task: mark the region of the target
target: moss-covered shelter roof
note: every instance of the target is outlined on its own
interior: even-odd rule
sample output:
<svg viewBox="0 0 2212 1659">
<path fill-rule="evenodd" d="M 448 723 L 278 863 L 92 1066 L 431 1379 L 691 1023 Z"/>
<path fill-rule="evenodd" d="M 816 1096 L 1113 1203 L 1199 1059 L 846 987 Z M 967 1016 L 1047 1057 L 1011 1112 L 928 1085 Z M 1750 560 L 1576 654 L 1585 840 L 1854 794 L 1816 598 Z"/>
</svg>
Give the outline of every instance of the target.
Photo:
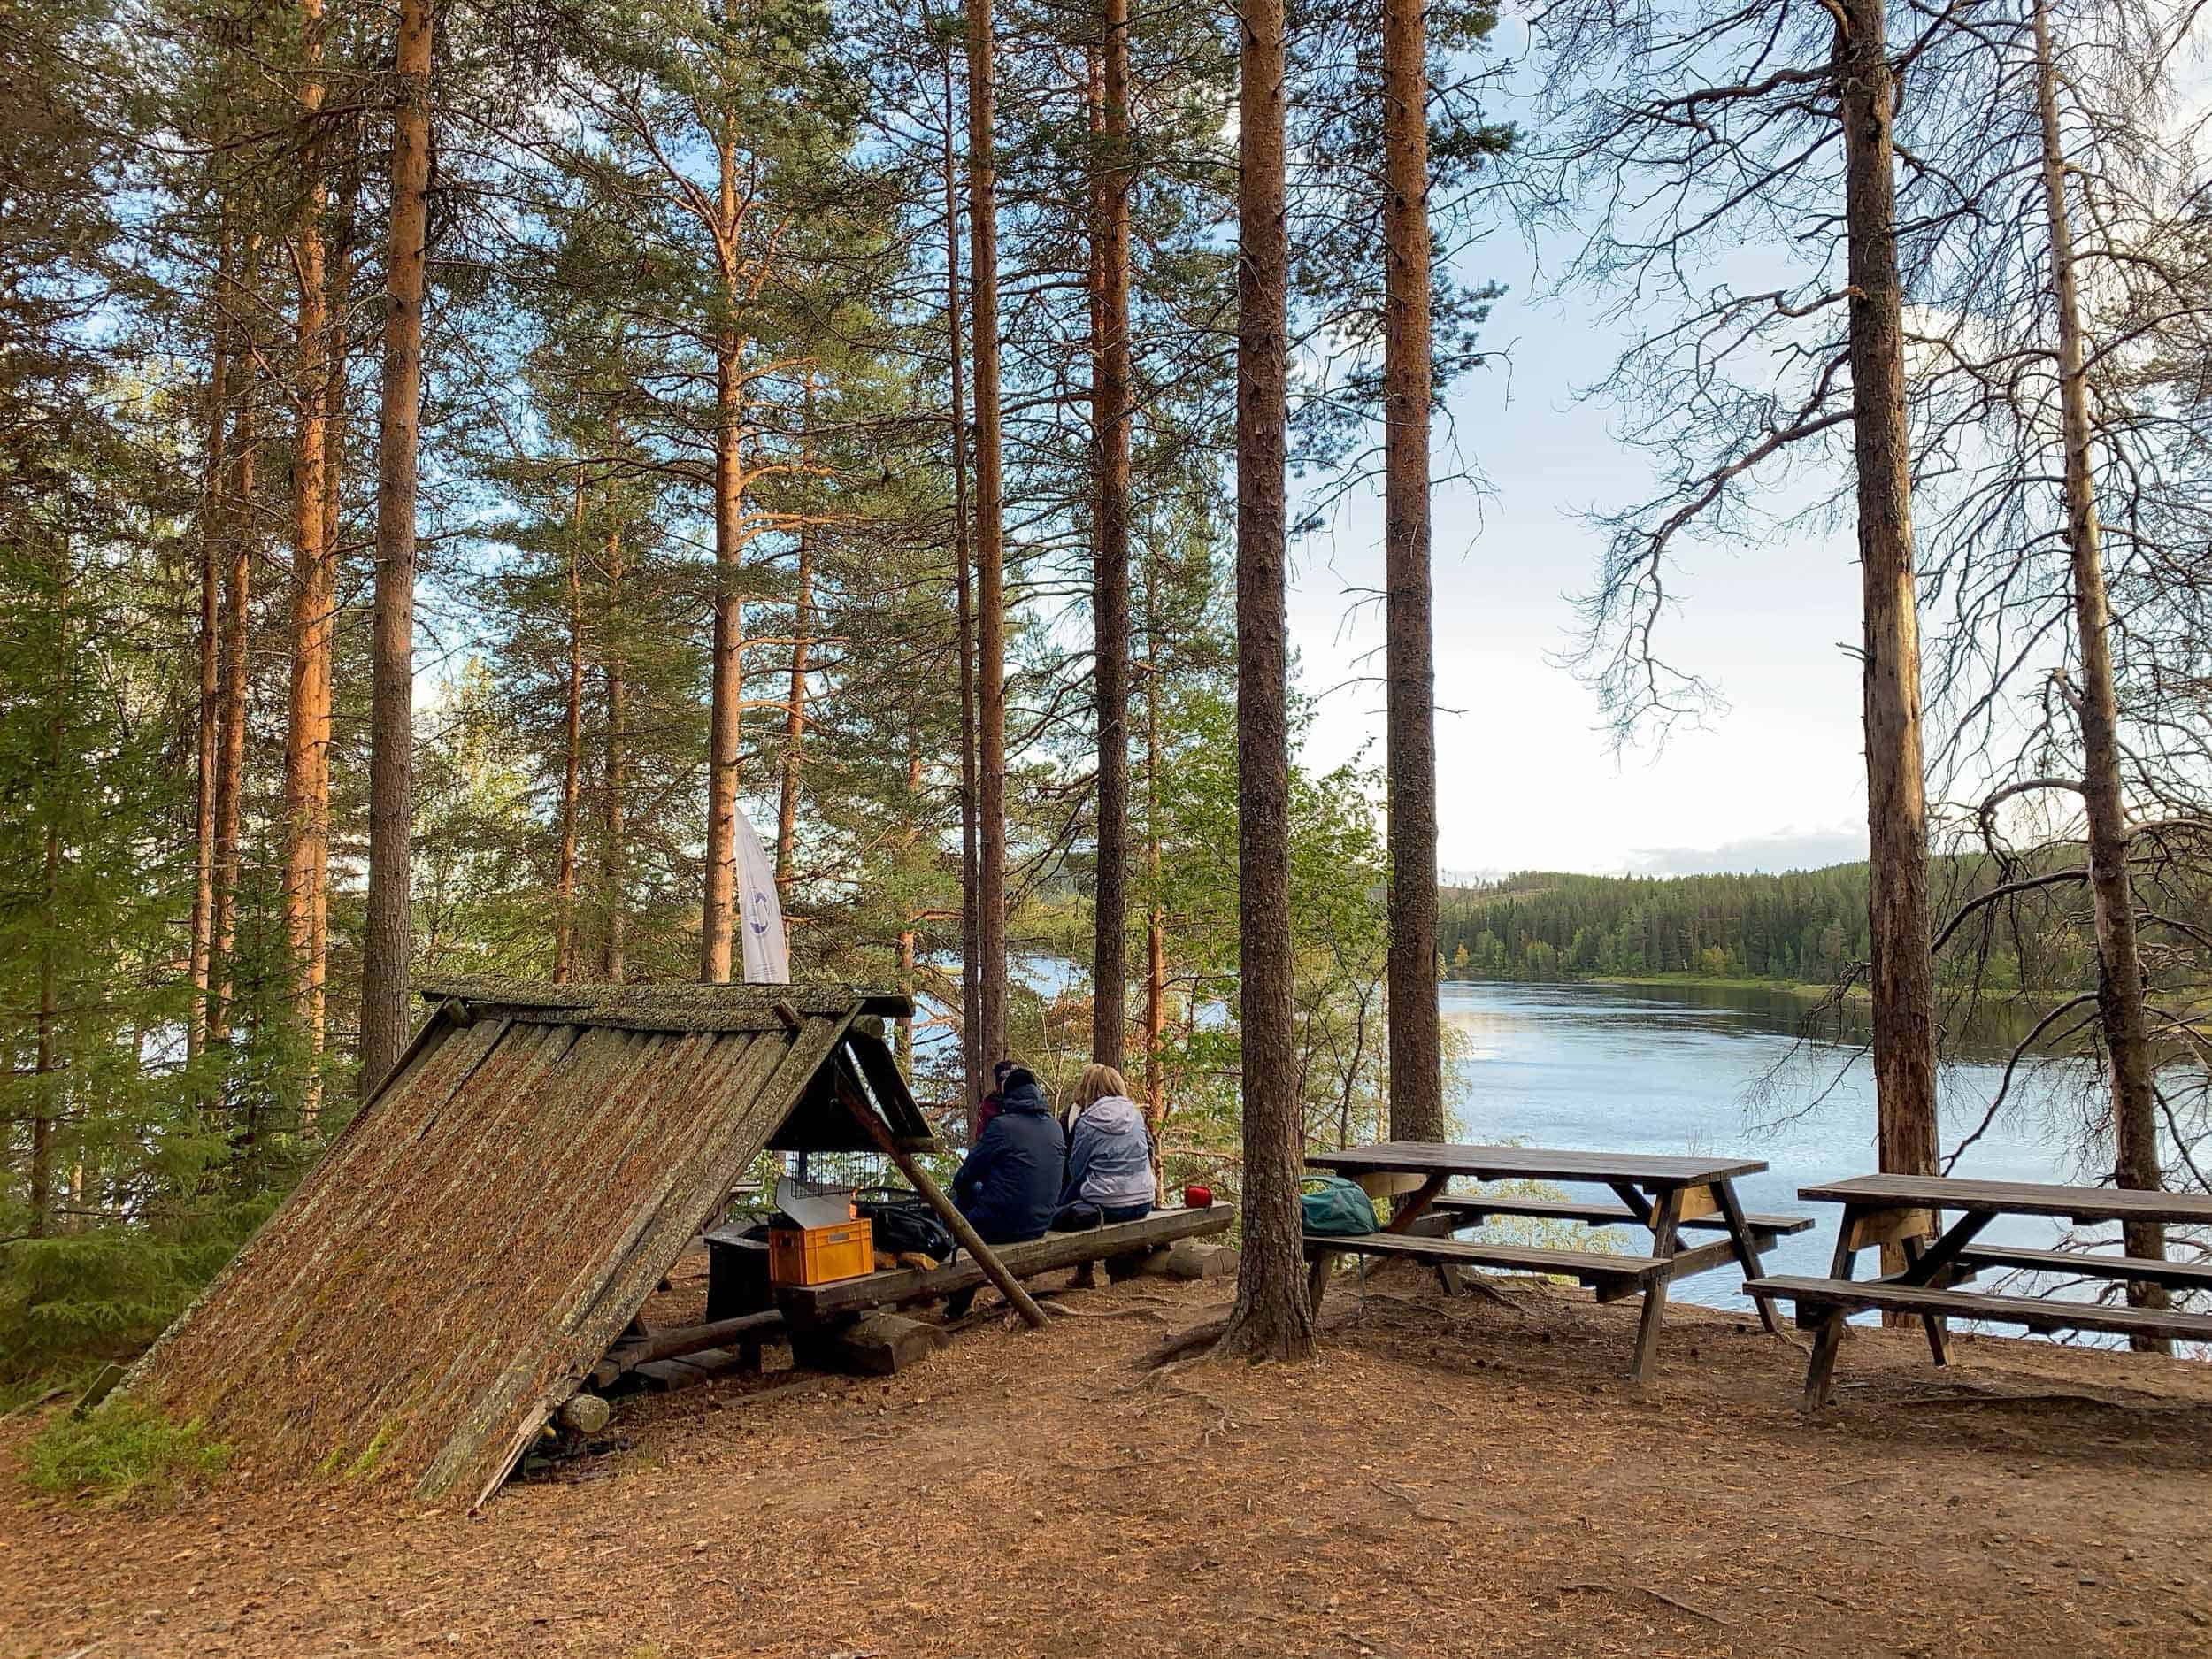
<svg viewBox="0 0 2212 1659">
<path fill-rule="evenodd" d="M 506 1476 L 543 1420 L 572 1394 L 763 1149 L 872 1150 L 845 1099 L 871 1099 L 902 1146 L 928 1150 L 932 1136 L 885 1042 L 881 1018 L 911 1011 L 905 996 L 841 986 L 549 986 L 470 978 L 426 985 L 434 1010 L 396 1068 L 287 1202 L 134 1368 L 124 1388 L 173 1415 L 201 1417 L 212 1435 L 297 1472 L 343 1469 L 410 1481 L 417 1495 L 483 1497 Z"/>
</svg>

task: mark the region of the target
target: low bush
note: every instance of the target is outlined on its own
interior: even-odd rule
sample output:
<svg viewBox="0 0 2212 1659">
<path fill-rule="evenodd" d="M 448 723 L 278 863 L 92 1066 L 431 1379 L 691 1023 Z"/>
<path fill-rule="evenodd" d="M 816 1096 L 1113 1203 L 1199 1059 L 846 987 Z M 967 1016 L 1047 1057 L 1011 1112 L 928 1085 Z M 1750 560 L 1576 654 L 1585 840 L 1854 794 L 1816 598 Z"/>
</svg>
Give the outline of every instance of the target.
<svg viewBox="0 0 2212 1659">
<path fill-rule="evenodd" d="M 198 1419 L 180 1424 L 129 1399 L 108 1402 L 84 1417 L 65 1413 L 34 1438 L 26 1448 L 25 1478 L 35 1488 L 50 1494 L 120 1498 L 165 1495 L 213 1476 L 228 1462 L 229 1447 L 206 1440 Z"/>
</svg>

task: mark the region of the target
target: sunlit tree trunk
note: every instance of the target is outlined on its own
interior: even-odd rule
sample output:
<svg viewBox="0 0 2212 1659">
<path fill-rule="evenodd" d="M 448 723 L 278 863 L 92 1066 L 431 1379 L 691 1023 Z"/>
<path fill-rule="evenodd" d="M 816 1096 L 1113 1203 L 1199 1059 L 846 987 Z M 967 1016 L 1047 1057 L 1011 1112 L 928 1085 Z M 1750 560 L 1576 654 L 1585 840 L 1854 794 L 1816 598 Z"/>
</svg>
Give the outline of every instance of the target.
<svg viewBox="0 0 2212 1659">
<path fill-rule="evenodd" d="M 1910 510 L 1910 452 L 1904 388 L 1902 294 L 1898 268 L 1893 122 L 1896 88 L 1886 52 L 1884 0 L 1843 0 L 1835 54 L 1844 138 L 1856 499 L 1863 585 L 1864 741 L 1869 787 L 1870 968 L 1879 1165 L 1891 1172 L 1933 1173 L 1938 1157 L 1937 1095 L 1918 632 Z"/>
<path fill-rule="evenodd" d="M 223 614 L 219 668 L 219 729 L 209 1031 L 211 1042 L 227 1042 L 231 1031 L 238 889 L 242 873 L 242 832 L 245 736 L 249 709 L 248 645 L 255 517 L 252 508 L 258 435 L 255 403 L 257 377 L 249 362 L 231 431 L 228 491 L 230 510 L 225 516 L 229 545 L 223 585 Z M 250 241 L 245 255 L 250 280 L 257 251 Z"/>
<path fill-rule="evenodd" d="M 582 578 L 585 486 L 580 460 L 573 486 L 572 534 L 568 564 L 568 667 L 564 710 L 564 766 L 559 824 L 556 891 L 555 983 L 567 983 L 574 977 L 576 964 L 575 898 L 579 849 L 585 664 Z"/>
<path fill-rule="evenodd" d="M 1167 976 L 1164 918 L 1162 898 L 1162 841 L 1159 823 L 1159 737 L 1158 708 L 1161 657 L 1156 604 L 1148 607 L 1147 635 L 1149 657 L 1145 676 L 1147 852 L 1151 895 L 1147 921 L 1145 1117 L 1151 1139 L 1156 1200 L 1165 1203 L 1164 1141 L 1168 1112 L 1165 1072 L 1165 1043 Z"/>
<path fill-rule="evenodd" d="M 208 1033 L 214 924 L 217 844 L 217 784 L 219 759 L 220 602 L 225 539 L 222 511 L 226 434 L 230 414 L 227 392 L 230 330 L 227 319 L 234 257 L 230 204 L 227 194 L 219 207 L 217 258 L 211 307 L 209 405 L 197 538 L 200 554 L 197 638 L 198 697 L 196 722 L 195 887 L 191 926 L 189 970 L 195 994 L 188 1025 L 188 1058 L 196 1058 L 204 1048 Z"/>
<path fill-rule="evenodd" d="M 2163 1186 L 2153 1064 L 2147 1032 L 2147 992 L 2132 895 L 2108 610 L 2095 496 L 2084 344 L 2047 5 L 2038 0 L 2034 12 L 2044 189 L 2050 229 L 2052 275 L 2057 319 L 2069 548 L 2082 684 L 2077 704 L 2085 749 L 2083 782 L 2099 971 L 2098 1000 L 2110 1067 L 2117 1180 L 2122 1187 L 2153 1190 Z M 2123 1223 L 2124 1251 L 2134 1257 L 2164 1258 L 2164 1228 L 2154 1220 Z M 2126 1290 L 2131 1306 L 2164 1308 L 2171 1302 L 2165 1286 L 2131 1280 Z M 2170 1349 L 2164 1340 L 2138 1336 L 2137 1348 Z"/>
<path fill-rule="evenodd" d="M 1102 133 L 1094 144 L 1094 234 L 1098 244 L 1094 422 L 1098 473 L 1094 595 L 1097 763 L 1093 1059 L 1119 1068 L 1124 1060 L 1126 987 L 1128 786 L 1127 685 L 1129 673 L 1131 408 L 1129 137 L 1131 126 L 1128 0 L 1103 0 L 1101 8 Z"/>
<path fill-rule="evenodd" d="M 393 78 L 396 103 L 389 179 L 389 229 L 380 428 L 376 566 L 373 642 L 368 883 L 364 967 L 360 1087 L 365 1094 L 378 1086 L 397 1060 L 409 1028 L 408 979 L 411 953 L 409 862 L 411 826 L 412 641 L 423 320 L 426 250 L 430 77 L 433 22 L 430 0 L 403 0 Z"/>
<path fill-rule="evenodd" d="M 323 981 L 316 912 L 327 858 L 326 752 L 332 711 L 327 703 L 337 584 L 334 551 L 327 535 L 328 290 L 326 265 L 324 143 L 317 127 L 325 97 L 322 70 L 324 0 L 300 0 L 305 73 L 300 97 L 305 130 L 302 149 L 303 190 L 293 241 L 293 261 L 297 287 L 293 398 L 295 415 L 293 460 L 294 552 L 293 647 L 284 764 L 284 843 L 283 911 L 293 983 L 291 1002 L 310 1062 L 303 1097 L 303 1126 L 311 1131 L 319 1106 Z"/>
<path fill-rule="evenodd" d="M 787 893 L 795 874 L 795 849 L 803 764 L 812 610 L 813 539 L 810 526 L 802 526 L 797 534 L 793 640 L 791 649 L 783 755 L 781 758 L 775 877 L 780 895 Z M 806 403 L 811 411 L 810 389 Z"/>
<path fill-rule="evenodd" d="M 620 984 L 625 975 L 626 898 L 627 872 L 626 812 L 627 713 L 626 672 L 620 635 L 622 583 L 625 575 L 619 526 L 613 514 L 611 485 L 609 528 L 604 549 L 609 596 L 606 610 L 607 640 L 603 652 L 609 721 L 604 747 L 603 839 L 602 879 L 605 920 L 600 968 L 603 979 Z"/>
<path fill-rule="evenodd" d="M 741 300 L 739 142 L 734 119 L 725 116 L 716 137 L 719 186 L 711 229 L 718 263 L 723 311 L 716 340 L 716 424 L 713 483 L 716 553 L 705 864 L 703 907 L 701 979 L 709 982 L 727 982 L 736 969 L 736 832 L 745 679 L 744 603 L 741 588 L 744 524 L 746 419 L 744 360 L 750 342 L 736 323 Z"/>
<path fill-rule="evenodd" d="M 1300 1182 L 1303 1173 L 1289 913 L 1289 770 L 1286 595 L 1286 432 L 1288 255 L 1286 174 L 1286 47 L 1284 0 L 1247 0 L 1242 9 L 1240 68 L 1240 264 L 1237 367 L 1237 741 L 1239 808 L 1243 1240 L 1235 1305 L 1219 1346 L 1226 1353 L 1279 1359 L 1307 1358 L 1314 1348 L 1302 1241 Z"/>
<path fill-rule="evenodd" d="M 1002 429 L 995 137 L 995 65 L 991 0 L 968 0 L 970 265 L 974 366 L 977 604 L 978 608 L 978 1055 L 985 1064 L 1006 1053 L 1007 898 L 1005 645 Z"/>
<path fill-rule="evenodd" d="M 1431 563 L 1431 279 L 1425 29 L 1421 0 L 1384 0 L 1382 18 L 1386 272 L 1386 510 L 1388 829 L 1391 865 L 1387 969 L 1390 1133 L 1394 1139 L 1437 1141 L 1446 1138 L 1437 988 L 1437 835 Z"/>
<path fill-rule="evenodd" d="M 947 326 L 949 359 L 951 447 L 954 498 L 953 547 L 959 662 L 962 857 L 962 1045 L 964 1110 L 972 1140 L 983 1092 L 982 1023 L 980 1007 L 975 613 L 970 538 L 970 500 L 959 243 L 960 211 L 955 135 L 957 124 L 949 43 L 943 65 L 945 104 L 943 159 L 946 227 Z"/>
</svg>

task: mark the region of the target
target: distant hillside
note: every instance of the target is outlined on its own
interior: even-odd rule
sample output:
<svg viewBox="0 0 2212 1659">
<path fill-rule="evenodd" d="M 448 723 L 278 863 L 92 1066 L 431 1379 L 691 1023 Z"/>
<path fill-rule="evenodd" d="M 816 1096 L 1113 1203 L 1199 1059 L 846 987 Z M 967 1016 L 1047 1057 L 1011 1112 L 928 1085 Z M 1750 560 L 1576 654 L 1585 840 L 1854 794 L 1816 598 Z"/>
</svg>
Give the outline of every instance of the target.
<svg viewBox="0 0 2212 1659">
<path fill-rule="evenodd" d="M 1673 975 L 1827 984 L 1867 954 L 1867 864 L 1859 862 L 1782 874 L 1719 874 L 1663 878 L 1609 877 L 1529 871 L 1479 885 L 1446 887 L 1440 894 L 1440 945 L 1444 973 L 1459 978 L 1551 980 L 1593 977 Z M 2046 940 L 2026 941 L 2036 984 L 2074 984 L 2084 967 L 2078 937 L 2059 929 Z M 1935 861 L 1938 918 L 1987 879 L 1980 859 L 1946 858 Z M 2008 939 L 1986 982 L 1993 988 L 2019 984 L 2018 942 Z"/>
</svg>

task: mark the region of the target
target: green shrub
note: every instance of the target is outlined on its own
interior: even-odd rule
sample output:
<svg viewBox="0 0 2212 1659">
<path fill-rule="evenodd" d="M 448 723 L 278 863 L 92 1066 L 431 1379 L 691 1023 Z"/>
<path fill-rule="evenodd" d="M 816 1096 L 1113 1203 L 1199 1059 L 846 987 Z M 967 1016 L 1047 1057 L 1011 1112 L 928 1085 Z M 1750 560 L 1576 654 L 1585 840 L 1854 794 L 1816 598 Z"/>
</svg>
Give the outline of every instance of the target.
<svg viewBox="0 0 2212 1659">
<path fill-rule="evenodd" d="M 13 1240 L 0 1247 L 0 1394 L 35 1395 L 51 1383 L 81 1378 L 107 1361 L 128 1361 L 146 1348 L 224 1264 L 257 1216 L 224 1217 L 196 1236 L 178 1240 L 120 1228 Z"/>
<path fill-rule="evenodd" d="M 180 1425 L 134 1402 L 119 1399 L 103 1405 L 84 1417 L 65 1413 L 35 1437 L 27 1447 L 25 1478 L 34 1487 L 49 1494 L 83 1494 L 117 1499 L 134 1494 L 160 1495 L 212 1476 L 227 1463 L 229 1447 L 206 1440 L 197 1418 Z"/>
</svg>

